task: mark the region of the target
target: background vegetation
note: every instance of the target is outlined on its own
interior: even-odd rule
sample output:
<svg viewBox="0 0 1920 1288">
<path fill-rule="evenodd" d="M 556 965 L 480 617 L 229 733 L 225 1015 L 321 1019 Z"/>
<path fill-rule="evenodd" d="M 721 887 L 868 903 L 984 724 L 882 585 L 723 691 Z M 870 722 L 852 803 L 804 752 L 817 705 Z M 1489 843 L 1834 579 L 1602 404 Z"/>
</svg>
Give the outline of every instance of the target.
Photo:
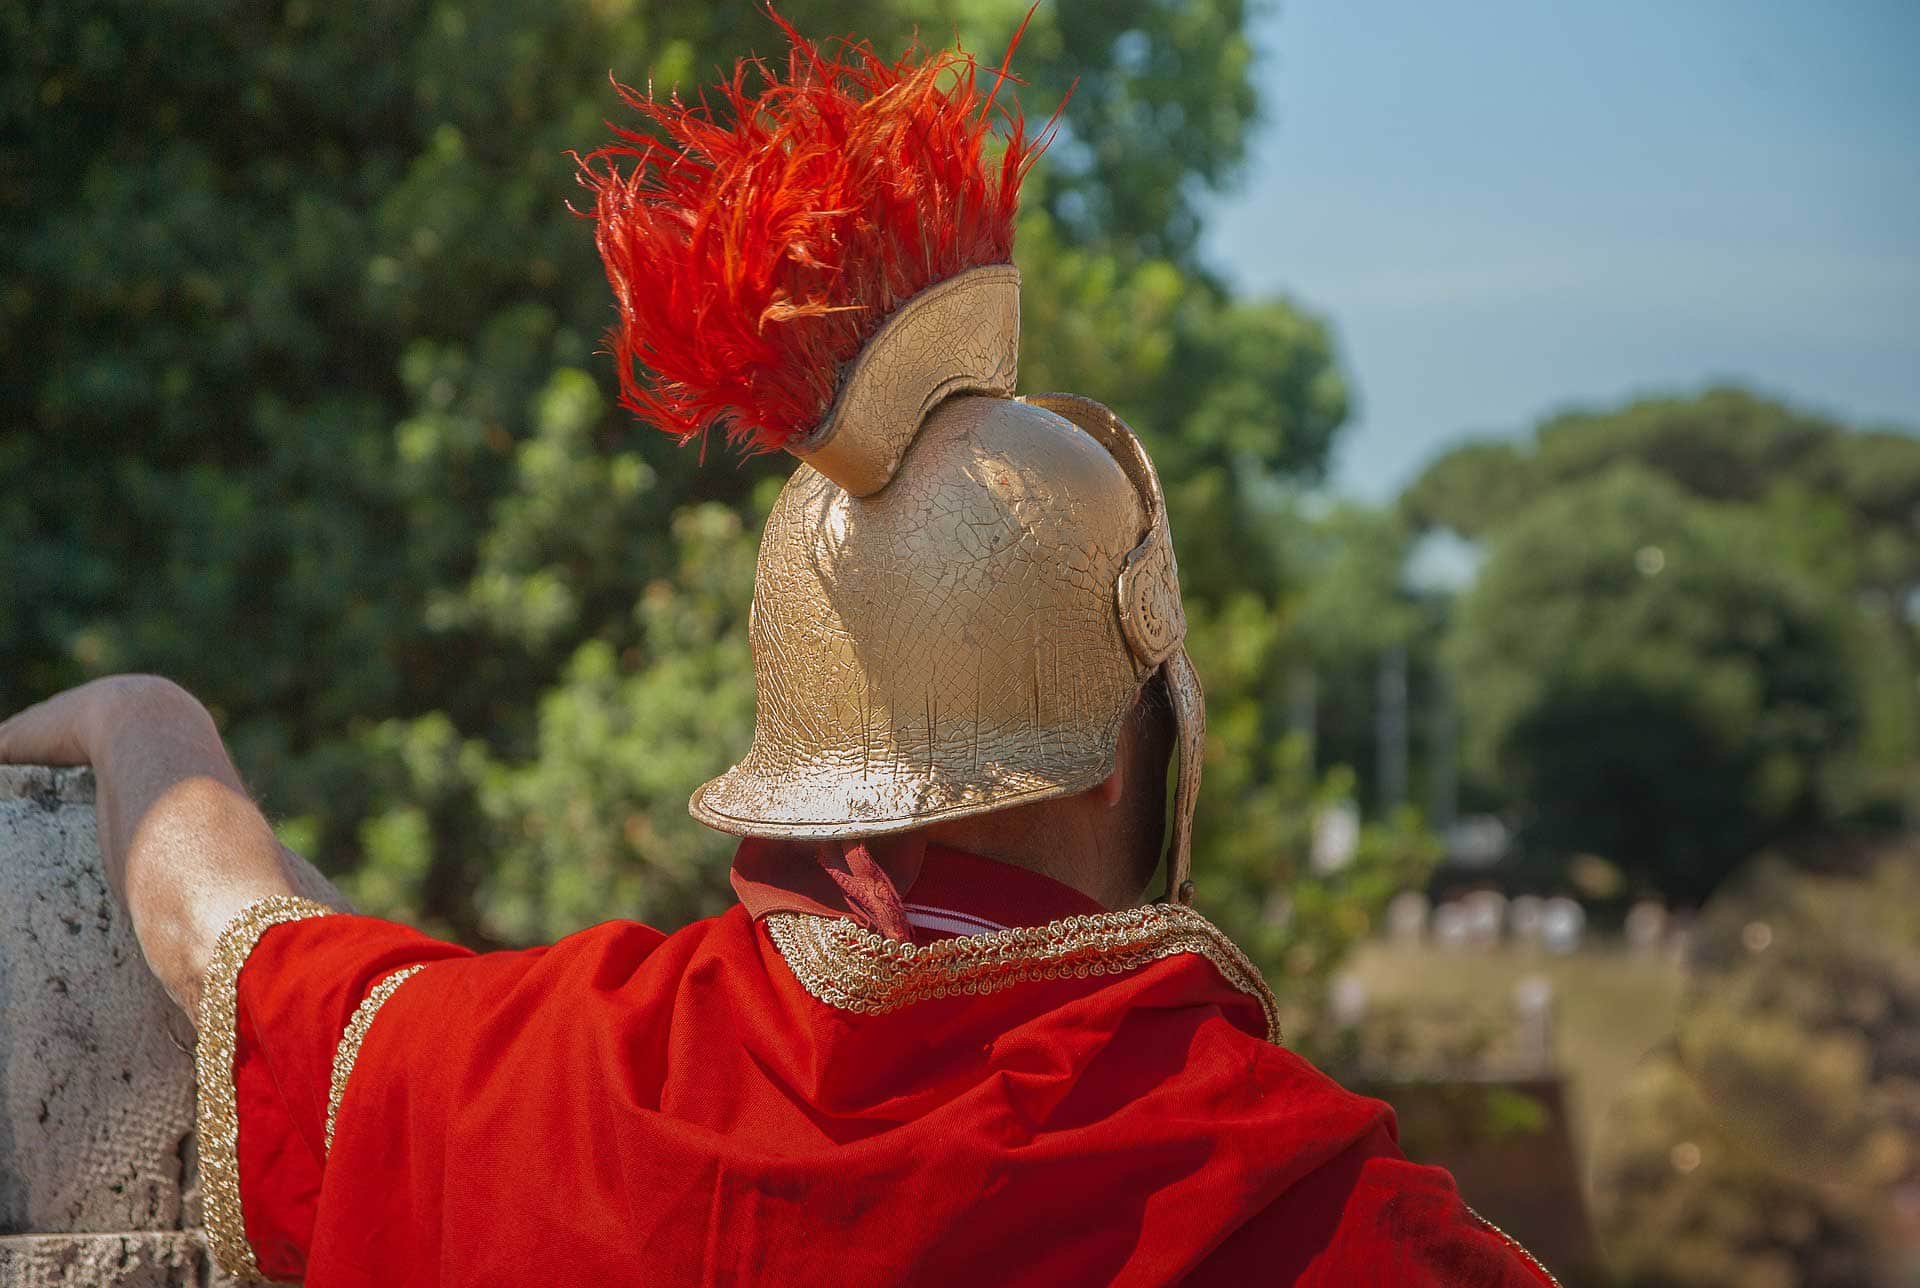
<svg viewBox="0 0 1920 1288">
<path fill-rule="evenodd" d="M 756 532 L 783 465 L 698 459 L 615 412 L 596 342 L 611 313 L 587 227 L 569 212 L 571 149 L 595 144 L 616 104 L 606 75 L 693 87 L 749 49 L 777 49 L 773 26 L 734 8 L 615 2 L 321 5 L 12 6 L 0 19 L 5 150 L 0 168 L 0 374 L 29 428 L 0 445 L 0 706 L 12 707 L 97 672 L 141 668 L 180 677 L 216 710 L 247 774 L 288 835 L 371 907 L 484 944 L 562 934 L 611 910 L 672 924 L 725 905 L 728 844 L 685 818 L 685 795 L 745 745 L 752 707 L 743 629 Z M 1021 48 L 1022 100 L 1043 117 L 1078 78 L 1066 134 L 1032 187 L 1019 247 L 1027 284 L 1026 387 L 1089 390 L 1111 401 L 1149 437 L 1167 475 L 1217 727 L 1202 863 L 1264 885 L 1286 851 L 1246 823 L 1294 827 L 1319 789 L 1287 750 L 1225 753 L 1273 744 L 1282 716 L 1265 682 L 1287 647 L 1287 487 L 1321 476 L 1349 398 L 1324 323 L 1284 301 L 1236 301 L 1196 260 L 1199 200 L 1233 174 L 1255 106 L 1242 5 L 1135 1 L 1043 7 Z M 790 3 L 783 12 L 811 32 L 861 31 L 893 51 L 913 30 L 998 53 L 1025 5 L 981 0 L 947 5 Z M 1351 874 L 1359 915 L 1308 915 L 1269 942 L 1358 934 L 1393 869 L 1425 851 L 1404 821 Z M 1334 955 L 1319 946 L 1292 959 L 1305 972 Z"/>
<path fill-rule="evenodd" d="M 1920 1267 L 1920 1191 L 1913 1179 L 1920 1156 L 1920 923 L 1920 851 L 1907 844 L 1858 855 L 1845 871 L 1806 874 L 1776 860 L 1763 862 L 1727 892 L 1703 924 L 1691 991 L 1675 1032 L 1628 1082 L 1597 1141 L 1602 1220 L 1616 1267 L 1633 1282 L 1681 1287 L 1909 1284 Z"/>
<path fill-rule="evenodd" d="M 725 906 L 729 842 L 686 818 L 686 794 L 746 745 L 753 704 L 744 629 L 756 534 L 784 466 L 686 452 L 617 414 L 598 337 L 612 315 L 587 228 L 569 212 L 572 149 L 594 145 L 616 103 L 606 75 L 693 87 L 776 36 L 744 7 L 637 0 L 372 0 L 364 4 L 149 0 L 0 6 L 0 711 L 105 671 L 160 670 L 203 695 L 289 842 L 337 876 L 364 906 L 481 945 L 535 942 L 613 914 L 673 925 Z M 1167 481 L 1211 727 L 1196 862 L 1202 902 L 1269 970 L 1296 1043 L 1312 1044 L 1324 977 L 1443 849 L 1414 801 L 1500 814 L 1517 829 L 1509 886 L 1556 892 L 1602 863 L 1613 893 L 1707 900 L 1756 849 L 1827 868 L 1835 837 L 1913 825 L 1920 802 L 1920 442 L 1839 425 L 1734 389 L 1555 417 L 1524 441 L 1468 444 L 1440 459 L 1389 509 L 1327 504 L 1315 494 L 1353 400 L 1328 323 L 1291 300 L 1237 298 L 1197 255 L 1207 195 L 1234 179 L 1258 104 L 1243 0 L 1106 0 L 1041 6 L 1017 62 L 1028 112 L 1042 118 L 1078 78 L 1062 137 L 1032 181 L 1019 240 L 1027 324 L 1022 385 L 1101 397 L 1144 433 Z M 1728 1077 L 1789 1080 L 1799 1032 L 1833 1034 L 1864 992 L 1805 997 L 1771 974 L 1686 1030 L 1729 1047 Z M 862 32 L 889 53 L 920 32 L 997 56 L 1027 0 L 790 0 L 781 10 L 811 33 Z M 1898 1060 L 1834 1046 L 1814 1062 L 1858 1097 L 1834 1137 L 1895 1175 L 1880 1106 L 1913 1077 Z M 1671 1078 L 1641 1094 L 1617 1176 L 1635 1204 L 1665 1204 L 1673 1141 L 1695 1114 Z M 1415 699 L 1411 775 L 1397 784 L 1378 754 L 1382 664 L 1402 665 Z M 1661 1210 L 1715 1247 L 1761 1238 L 1696 1188 Z M 1352 861 L 1312 863 L 1315 818 L 1349 799 L 1366 807 Z M 1770 1231 L 1871 1232 L 1879 1218 L 1801 1195 Z M 1868 908 L 1913 892 L 1775 876 L 1809 882 L 1807 900 Z M 1717 1282 L 1663 1264 L 1658 1239 L 1628 1254 L 1642 1283 Z M 1478 575 L 1409 578 L 1437 533 Z M 1818 977 L 1874 978 L 1856 946 L 1797 968 Z M 1912 1014 L 1889 1002 L 1869 1052 L 1910 1041 Z M 1631 1206 L 1616 1229 L 1669 1229 Z M 1749 1210 L 1787 1211 L 1763 1182 Z"/>
<path fill-rule="evenodd" d="M 1533 881 L 1556 881 L 1572 855 L 1598 854 L 1624 870 L 1627 887 L 1699 905 L 1739 863 L 1765 846 L 1920 816 L 1920 444 L 1908 433 L 1856 431 L 1732 389 L 1691 398 L 1642 400 L 1613 413 L 1568 413 L 1540 425 L 1530 443 L 1470 443 L 1438 459 L 1400 500 L 1409 522 L 1482 541 L 1487 561 L 1458 607 L 1446 648 L 1465 712 L 1468 765 L 1483 789 L 1514 811 Z"/>
</svg>

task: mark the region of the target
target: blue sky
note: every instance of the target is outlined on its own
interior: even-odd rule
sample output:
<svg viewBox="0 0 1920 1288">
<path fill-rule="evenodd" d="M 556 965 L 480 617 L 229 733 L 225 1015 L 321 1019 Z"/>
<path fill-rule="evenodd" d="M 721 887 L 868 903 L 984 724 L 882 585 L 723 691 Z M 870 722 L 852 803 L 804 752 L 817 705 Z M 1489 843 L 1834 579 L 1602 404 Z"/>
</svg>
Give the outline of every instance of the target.
<svg viewBox="0 0 1920 1288">
<path fill-rule="evenodd" d="M 1920 3 L 1898 0 L 1524 2 L 1479 0 L 1447 5 L 1397 0 L 1287 0 L 1257 25 L 1267 103 L 1242 183 L 1214 206 L 1206 253 L 1246 293 L 1284 293 L 1333 322 L 1358 401 L 1334 468 L 1339 492 L 1386 500 L 1442 448 L 1471 434 L 1522 432 L 1547 411 L 1733 380 L 1860 423 L 1920 426 Z"/>
</svg>

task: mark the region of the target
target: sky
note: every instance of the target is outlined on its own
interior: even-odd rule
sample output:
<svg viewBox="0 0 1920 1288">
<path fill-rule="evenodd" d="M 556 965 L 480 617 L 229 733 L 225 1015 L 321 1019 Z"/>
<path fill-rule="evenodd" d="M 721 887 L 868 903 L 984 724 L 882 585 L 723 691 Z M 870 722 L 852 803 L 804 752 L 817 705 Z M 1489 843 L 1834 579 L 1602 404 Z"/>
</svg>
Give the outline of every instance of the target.
<svg viewBox="0 0 1920 1288">
<path fill-rule="evenodd" d="M 1334 463 L 1334 490 L 1369 500 L 1388 500 L 1441 450 L 1470 436 L 1523 433 L 1550 411 L 1733 381 L 1854 423 L 1920 428 L 1920 4 L 1907 0 L 1624 0 L 1552 3 L 1548 0 L 1285 0 L 1255 25 L 1266 104 L 1239 187 L 1213 202 L 1205 254 L 1245 294 L 1284 294 L 1332 323 L 1357 404 Z"/>
</svg>

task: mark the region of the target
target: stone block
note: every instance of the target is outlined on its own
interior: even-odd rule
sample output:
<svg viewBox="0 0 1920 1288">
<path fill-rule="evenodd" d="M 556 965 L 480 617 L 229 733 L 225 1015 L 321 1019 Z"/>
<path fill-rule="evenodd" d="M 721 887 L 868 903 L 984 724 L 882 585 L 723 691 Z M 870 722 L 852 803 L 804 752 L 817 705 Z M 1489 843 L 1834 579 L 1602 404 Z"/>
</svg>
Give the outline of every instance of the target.
<svg viewBox="0 0 1920 1288">
<path fill-rule="evenodd" d="M 148 970 L 126 915 L 106 885 L 95 836 L 93 777 L 88 770 L 0 766 L 0 1284 L 12 1288 L 218 1288 L 235 1282 L 212 1272 L 199 1225 L 194 1138 L 193 1029 Z M 345 906 L 337 892 L 309 866 L 295 862 L 295 884 L 306 896 Z"/>
<path fill-rule="evenodd" d="M 0 1234 L 180 1230 L 187 1148 L 194 1110 L 191 1056 L 175 1042 L 191 1043 L 192 1029 L 146 968 L 128 919 L 107 887 L 95 843 L 92 776 L 85 770 L 0 767 Z"/>
<path fill-rule="evenodd" d="M 211 1271 L 210 1259 L 199 1232 L 182 1230 L 117 1233 L 41 1234 L 0 1237 L 0 1283 L 10 1288 L 238 1288 L 239 1282 Z"/>
</svg>

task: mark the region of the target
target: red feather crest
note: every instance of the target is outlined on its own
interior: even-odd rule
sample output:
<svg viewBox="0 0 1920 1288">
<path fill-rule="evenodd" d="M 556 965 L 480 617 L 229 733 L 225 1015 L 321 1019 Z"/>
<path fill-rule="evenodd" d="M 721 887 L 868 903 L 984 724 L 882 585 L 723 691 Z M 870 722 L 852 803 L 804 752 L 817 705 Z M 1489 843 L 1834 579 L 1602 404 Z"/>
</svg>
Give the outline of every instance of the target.
<svg viewBox="0 0 1920 1288">
<path fill-rule="evenodd" d="M 613 126 L 617 140 L 580 161 L 581 183 L 593 192 L 597 243 L 617 305 L 618 322 L 608 333 L 626 409 L 682 439 L 721 425 L 735 445 L 754 451 L 776 449 L 810 432 L 828 412 L 841 371 L 895 308 L 917 292 L 962 271 L 1011 259 L 1019 185 L 1052 131 L 1028 141 L 1020 111 L 995 105 L 1006 62 L 983 93 L 974 59 L 959 48 L 925 53 L 915 48 L 888 64 L 865 42 L 844 41 L 831 59 L 775 14 L 790 43 L 786 76 L 748 59 L 716 90 L 725 111 L 652 98 L 615 83 L 622 98 L 654 128 L 649 134 Z M 1005 138 L 998 158 L 987 155 L 995 137 Z"/>
</svg>

